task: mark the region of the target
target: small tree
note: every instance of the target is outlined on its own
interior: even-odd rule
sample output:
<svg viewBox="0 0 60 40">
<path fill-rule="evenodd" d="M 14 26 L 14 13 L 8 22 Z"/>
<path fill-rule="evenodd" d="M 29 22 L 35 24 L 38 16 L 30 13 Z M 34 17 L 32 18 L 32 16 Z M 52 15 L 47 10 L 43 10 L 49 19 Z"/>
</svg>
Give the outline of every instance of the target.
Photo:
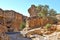
<svg viewBox="0 0 60 40">
<path fill-rule="evenodd" d="M 46 24 L 45 26 L 47 29 L 51 27 L 51 24 Z"/>
<path fill-rule="evenodd" d="M 26 23 L 22 22 L 20 25 L 20 30 L 24 29 L 26 25 Z"/>
</svg>

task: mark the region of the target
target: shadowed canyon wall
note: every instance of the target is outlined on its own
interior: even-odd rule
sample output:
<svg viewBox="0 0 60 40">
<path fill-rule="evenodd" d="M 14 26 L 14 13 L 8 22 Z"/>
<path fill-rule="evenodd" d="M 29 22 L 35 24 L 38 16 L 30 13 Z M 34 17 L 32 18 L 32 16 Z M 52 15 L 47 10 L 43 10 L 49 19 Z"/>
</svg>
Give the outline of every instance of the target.
<svg viewBox="0 0 60 40">
<path fill-rule="evenodd" d="M 27 16 L 24 16 L 21 14 L 12 10 L 4 10 L 0 9 L 0 25 L 4 26 L 5 28 L 6 26 L 6 30 L 9 31 L 16 31 L 16 32 L 20 30 L 20 25 L 25 19 L 23 18 Z M 2 28 L 2 30 L 3 30 L 3 29 Z"/>
</svg>

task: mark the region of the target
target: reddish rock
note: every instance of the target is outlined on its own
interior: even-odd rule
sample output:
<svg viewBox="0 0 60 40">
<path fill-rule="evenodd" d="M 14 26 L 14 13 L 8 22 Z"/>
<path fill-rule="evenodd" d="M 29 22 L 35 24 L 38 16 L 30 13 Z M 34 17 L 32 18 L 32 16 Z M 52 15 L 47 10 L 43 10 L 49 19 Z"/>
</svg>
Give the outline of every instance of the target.
<svg viewBox="0 0 60 40">
<path fill-rule="evenodd" d="M 55 22 L 55 21 L 47 17 L 48 18 L 43 18 L 35 16 L 36 17 L 30 17 L 27 19 L 29 24 L 29 27 L 32 28 L 42 27 L 46 25 L 47 23 L 54 24 Z"/>
<path fill-rule="evenodd" d="M 14 31 L 15 29 L 15 33 L 17 30 L 18 32 L 20 28 L 20 24 L 26 19 L 23 18 L 27 17 L 19 13 L 12 10 L 4 10 L 0 9 L 0 24 L 5 26 L 7 28 L 7 32 L 9 30 L 13 30 Z"/>
<path fill-rule="evenodd" d="M 5 26 L 1 25 L 0 26 L 0 33 L 7 32 L 7 28 Z"/>
<path fill-rule="evenodd" d="M 32 16 L 37 16 L 37 13 L 35 5 L 32 5 L 28 10 L 28 11 L 31 17 Z"/>
<path fill-rule="evenodd" d="M 48 23 L 48 20 L 46 19 L 44 19 L 40 17 L 30 17 L 29 19 L 28 17 L 29 25 L 30 28 L 35 28 L 43 26 L 47 23 Z"/>
</svg>

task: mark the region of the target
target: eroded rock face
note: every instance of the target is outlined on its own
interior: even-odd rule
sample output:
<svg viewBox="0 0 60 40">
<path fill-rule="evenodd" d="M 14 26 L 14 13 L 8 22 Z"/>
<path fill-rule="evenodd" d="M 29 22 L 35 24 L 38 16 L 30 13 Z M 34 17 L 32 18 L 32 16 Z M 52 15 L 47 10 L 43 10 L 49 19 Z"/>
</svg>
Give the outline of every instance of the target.
<svg viewBox="0 0 60 40">
<path fill-rule="evenodd" d="M 54 24 L 58 23 L 56 22 L 58 21 L 53 20 L 48 17 L 44 18 L 36 16 L 32 17 L 30 17 L 27 19 L 29 27 L 32 28 L 36 28 L 45 26 L 47 23 Z"/>
<path fill-rule="evenodd" d="M 28 11 L 31 17 L 32 16 L 37 16 L 37 11 L 35 6 L 33 4 L 28 10 Z"/>
<path fill-rule="evenodd" d="M 36 28 L 46 25 L 46 22 L 47 24 L 49 20 L 48 19 L 44 19 L 40 17 L 30 17 L 32 18 L 28 18 L 29 23 L 28 21 L 29 25 L 29 27 L 32 28 Z"/>
<path fill-rule="evenodd" d="M 23 16 L 23 15 L 12 10 L 4 10 L 0 9 L 0 25 L 4 25 L 7 29 L 6 30 L 10 29 L 15 30 L 17 30 L 14 32 L 19 31 L 20 25 L 23 21 L 25 19 L 22 19 L 26 16 Z"/>
</svg>

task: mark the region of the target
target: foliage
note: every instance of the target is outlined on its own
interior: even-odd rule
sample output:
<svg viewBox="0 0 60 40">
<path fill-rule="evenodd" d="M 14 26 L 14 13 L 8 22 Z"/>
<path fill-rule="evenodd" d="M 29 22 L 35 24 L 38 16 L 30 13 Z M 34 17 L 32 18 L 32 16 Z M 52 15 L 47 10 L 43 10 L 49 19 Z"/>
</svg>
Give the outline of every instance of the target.
<svg viewBox="0 0 60 40">
<path fill-rule="evenodd" d="M 50 17 L 52 16 L 48 17 L 48 18 L 50 21 L 51 22 L 54 24 L 57 24 L 58 21 L 56 17 Z"/>
<path fill-rule="evenodd" d="M 46 28 L 50 28 L 51 27 L 51 23 L 50 25 L 49 23 L 45 25 Z"/>
<path fill-rule="evenodd" d="M 27 23 L 22 22 L 20 25 L 20 28 L 21 30 L 25 28 L 26 24 Z"/>
<path fill-rule="evenodd" d="M 54 9 L 50 9 L 49 12 L 50 17 L 51 16 L 55 16 L 57 14 L 55 10 Z"/>
<path fill-rule="evenodd" d="M 38 15 L 36 16 L 41 16 L 44 17 L 49 15 L 50 16 L 54 16 L 58 13 L 53 9 L 49 9 L 49 6 L 47 5 L 39 5 L 37 6 L 33 5 L 31 6 L 35 6 L 36 9 L 34 10 L 36 10 Z M 42 16 L 42 15 L 43 15 L 44 16 Z"/>
<path fill-rule="evenodd" d="M 40 17 L 41 17 L 45 16 L 41 13 L 38 13 L 39 18 Z"/>
<path fill-rule="evenodd" d="M 36 7 L 37 12 L 38 10 L 38 15 L 41 14 L 45 16 L 48 14 L 48 10 L 49 6 L 47 5 L 42 6 L 44 5 L 42 5 L 40 5 Z"/>
</svg>

